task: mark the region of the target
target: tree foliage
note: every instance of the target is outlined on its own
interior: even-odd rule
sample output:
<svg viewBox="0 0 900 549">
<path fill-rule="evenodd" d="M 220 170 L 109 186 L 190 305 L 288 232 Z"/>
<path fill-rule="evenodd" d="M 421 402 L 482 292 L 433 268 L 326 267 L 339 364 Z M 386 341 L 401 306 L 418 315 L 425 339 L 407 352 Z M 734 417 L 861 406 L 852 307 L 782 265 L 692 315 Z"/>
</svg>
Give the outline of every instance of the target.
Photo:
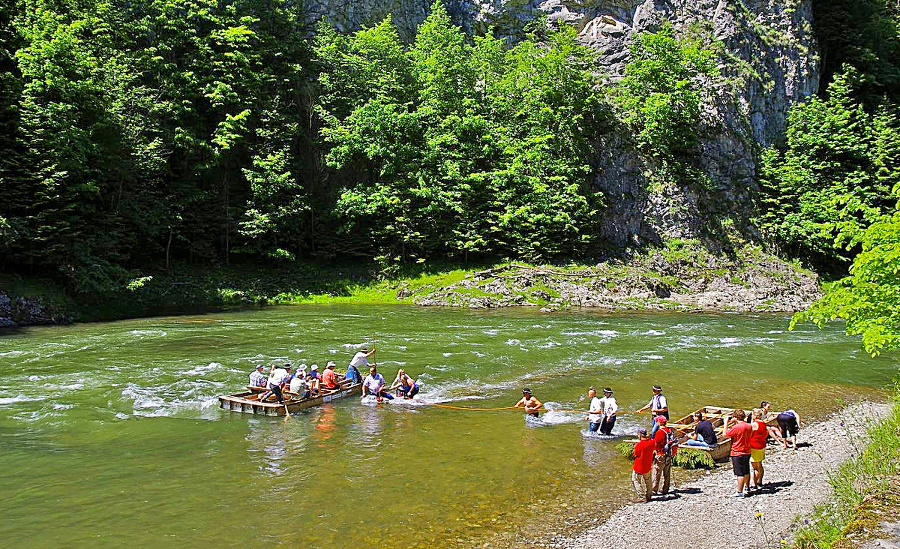
<svg viewBox="0 0 900 549">
<path fill-rule="evenodd" d="M 858 81 L 857 73 L 850 68 L 847 73 L 838 75 L 830 86 L 828 98 L 810 97 L 805 103 L 795 106 L 788 115 L 787 145 L 783 151 L 773 147 L 763 154 L 760 170 L 760 181 L 763 188 L 761 226 L 779 247 L 787 253 L 821 269 L 835 269 L 847 264 L 857 249 L 850 243 L 859 242 L 856 235 L 893 208 L 891 188 L 900 178 L 900 126 L 893 107 L 887 103 L 875 113 L 869 115 L 853 95 L 854 82 Z"/>
<path fill-rule="evenodd" d="M 364 235 L 385 262 L 445 255 L 465 258 L 470 254 L 487 254 L 540 259 L 581 251 L 589 240 L 599 200 L 588 188 L 590 141 L 601 129 L 602 116 L 587 49 L 577 44 L 571 29 L 552 33 L 545 44 L 526 41 L 510 49 L 493 37 L 479 37 L 471 44 L 438 2 L 420 27 L 412 47 L 405 51 L 390 20 L 347 37 L 325 28 L 318 33 L 316 52 L 324 69 L 320 76 L 322 91 L 318 107 L 329 165 L 347 174 L 347 182 L 336 205 L 346 231 Z"/>
</svg>

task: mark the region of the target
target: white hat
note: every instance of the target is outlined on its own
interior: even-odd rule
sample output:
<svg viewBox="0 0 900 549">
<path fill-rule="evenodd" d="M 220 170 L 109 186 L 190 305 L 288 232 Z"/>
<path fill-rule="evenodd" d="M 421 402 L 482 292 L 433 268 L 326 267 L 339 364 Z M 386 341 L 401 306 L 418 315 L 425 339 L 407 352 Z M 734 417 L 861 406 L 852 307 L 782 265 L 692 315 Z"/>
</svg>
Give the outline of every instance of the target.
<svg viewBox="0 0 900 549">
<path fill-rule="evenodd" d="M 327 368 L 334 367 L 336 367 L 336 363 L 332 361 L 329 361 L 326 365 Z"/>
<path fill-rule="evenodd" d="M 318 366 L 317 364 L 313 364 L 311 367 L 311 370 L 318 370 Z"/>
<path fill-rule="evenodd" d="M 305 370 L 307 369 L 307 365 L 305 364 L 301 364 L 298 369 L 301 370 Z"/>
</svg>

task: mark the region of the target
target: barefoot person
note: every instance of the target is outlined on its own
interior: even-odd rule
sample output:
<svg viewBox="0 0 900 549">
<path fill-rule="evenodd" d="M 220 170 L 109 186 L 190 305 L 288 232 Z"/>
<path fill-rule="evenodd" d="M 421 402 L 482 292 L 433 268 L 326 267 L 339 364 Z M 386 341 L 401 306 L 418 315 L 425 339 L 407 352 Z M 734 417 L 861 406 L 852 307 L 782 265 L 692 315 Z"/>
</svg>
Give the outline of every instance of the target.
<svg viewBox="0 0 900 549">
<path fill-rule="evenodd" d="M 262 402 L 266 401 L 271 395 L 275 394 L 278 403 L 283 404 L 284 402 L 282 391 L 282 389 L 286 383 L 290 380 L 291 374 L 290 370 L 292 368 L 290 364 L 285 364 L 283 368 L 273 368 L 268 379 L 268 390 L 258 399 Z"/>
<path fill-rule="evenodd" d="M 707 448 L 715 447 L 718 443 L 714 428 L 709 420 L 704 419 L 702 412 L 697 411 L 693 413 L 693 421 L 696 422 L 695 432 L 689 435 L 684 443 L 687 446 L 695 446 Z"/>
<path fill-rule="evenodd" d="M 633 502 L 637 503 L 650 501 L 652 493 L 651 480 L 651 472 L 656 445 L 655 441 L 649 438 L 646 428 L 642 427 L 638 429 L 639 442 L 635 446 L 633 450 L 634 461 L 633 465 L 632 480 L 636 498 Z"/>
<path fill-rule="evenodd" d="M 539 417 L 538 410 L 542 407 L 542 403 L 537 398 L 533 397 L 529 388 L 523 388 L 523 397 L 513 406 L 516 408 L 524 407 L 526 413 L 531 416 L 536 418 Z"/>
<path fill-rule="evenodd" d="M 761 419 L 764 414 L 763 409 L 757 408 L 752 411 L 750 447 L 750 462 L 752 469 L 751 473 L 753 484 L 753 488 L 759 490 L 763 485 L 763 478 L 764 474 L 763 461 L 765 457 L 766 440 L 768 435 L 766 423 Z"/>
<path fill-rule="evenodd" d="M 730 416 L 725 417 L 724 434 L 732 439 L 731 458 L 734 473 L 737 480 L 737 491 L 730 497 L 745 497 L 744 488 L 749 490 L 750 472 L 750 439 L 752 435 L 752 426 L 744 421 L 746 415 L 743 409 L 735 409 Z M 731 420 L 735 420 L 735 424 L 730 428 Z"/>
</svg>

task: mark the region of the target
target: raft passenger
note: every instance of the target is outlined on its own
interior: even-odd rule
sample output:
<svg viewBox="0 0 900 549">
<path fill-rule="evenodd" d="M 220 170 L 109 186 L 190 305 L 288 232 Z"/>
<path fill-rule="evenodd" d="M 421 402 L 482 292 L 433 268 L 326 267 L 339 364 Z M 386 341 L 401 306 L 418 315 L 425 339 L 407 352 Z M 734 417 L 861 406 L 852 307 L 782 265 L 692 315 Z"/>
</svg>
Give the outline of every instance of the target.
<svg viewBox="0 0 900 549">
<path fill-rule="evenodd" d="M 688 435 L 687 439 L 683 444 L 687 446 L 695 446 L 707 448 L 711 448 L 716 446 L 718 442 L 712 423 L 708 420 L 704 419 L 703 415 L 699 410 L 693 413 L 693 419 L 697 424 L 694 433 Z"/>
<path fill-rule="evenodd" d="M 260 397 L 259 401 L 266 401 L 273 393 L 276 397 L 278 403 L 283 404 L 284 401 L 282 389 L 290 378 L 291 364 L 285 364 L 283 368 L 272 367 L 273 368 L 268 379 L 268 390 Z"/>
<path fill-rule="evenodd" d="M 326 365 L 326 369 L 322 376 L 322 383 L 327 390 L 336 390 L 341 388 L 336 374 L 334 370 L 336 365 L 333 361 L 329 361 Z"/>
<path fill-rule="evenodd" d="M 258 364 L 253 372 L 249 373 L 249 378 L 248 385 L 252 387 L 266 387 L 268 381 L 266 375 L 263 373 L 264 369 L 264 365 Z"/>
</svg>

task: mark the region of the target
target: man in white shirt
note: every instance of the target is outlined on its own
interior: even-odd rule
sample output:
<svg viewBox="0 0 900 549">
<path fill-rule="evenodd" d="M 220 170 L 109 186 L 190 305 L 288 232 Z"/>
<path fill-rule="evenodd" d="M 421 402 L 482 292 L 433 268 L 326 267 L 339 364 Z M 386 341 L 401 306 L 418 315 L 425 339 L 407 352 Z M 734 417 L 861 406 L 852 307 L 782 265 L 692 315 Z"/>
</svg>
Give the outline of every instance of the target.
<svg viewBox="0 0 900 549">
<path fill-rule="evenodd" d="M 603 398 L 599 399 L 602 405 L 603 415 L 602 425 L 600 427 L 600 432 L 602 435 L 611 436 L 616 419 L 616 414 L 618 410 L 617 402 L 610 387 L 605 387 L 603 391 L 604 395 Z"/>
<path fill-rule="evenodd" d="M 383 390 L 386 382 L 383 376 L 378 373 L 375 366 L 371 366 L 369 370 L 369 374 L 365 379 L 363 383 L 363 396 L 371 394 L 379 398 L 385 397 L 392 400 L 393 396 Z"/>
<path fill-rule="evenodd" d="M 291 366 L 290 364 L 285 364 L 283 368 L 277 368 L 273 369 L 269 376 L 268 383 L 268 391 L 258 400 L 262 401 L 266 401 L 270 395 L 275 394 L 277 400 L 280 404 L 284 404 L 282 389 L 285 383 L 289 381 Z"/>
<path fill-rule="evenodd" d="M 373 345 L 373 349 L 369 351 L 365 348 L 355 354 L 351 360 L 349 365 L 357 368 L 358 369 L 362 369 L 369 366 L 368 358 L 374 354 L 376 350 Z"/>
<path fill-rule="evenodd" d="M 639 409 L 638 412 L 650 409 L 652 425 L 651 428 L 651 438 L 653 438 L 659 426 L 656 417 L 661 416 L 665 417 L 667 421 L 669 419 L 669 415 L 666 397 L 662 393 L 662 389 L 660 385 L 654 385 L 652 388 L 653 392 L 653 396 L 648 404 Z"/>
<path fill-rule="evenodd" d="M 589 431 L 592 433 L 596 433 L 601 426 L 602 422 L 602 417 L 603 405 L 600 399 L 596 397 L 596 391 L 591 387 L 588 392 L 588 397 L 590 400 L 589 409 L 589 413 L 586 418 L 589 423 Z"/>
</svg>

